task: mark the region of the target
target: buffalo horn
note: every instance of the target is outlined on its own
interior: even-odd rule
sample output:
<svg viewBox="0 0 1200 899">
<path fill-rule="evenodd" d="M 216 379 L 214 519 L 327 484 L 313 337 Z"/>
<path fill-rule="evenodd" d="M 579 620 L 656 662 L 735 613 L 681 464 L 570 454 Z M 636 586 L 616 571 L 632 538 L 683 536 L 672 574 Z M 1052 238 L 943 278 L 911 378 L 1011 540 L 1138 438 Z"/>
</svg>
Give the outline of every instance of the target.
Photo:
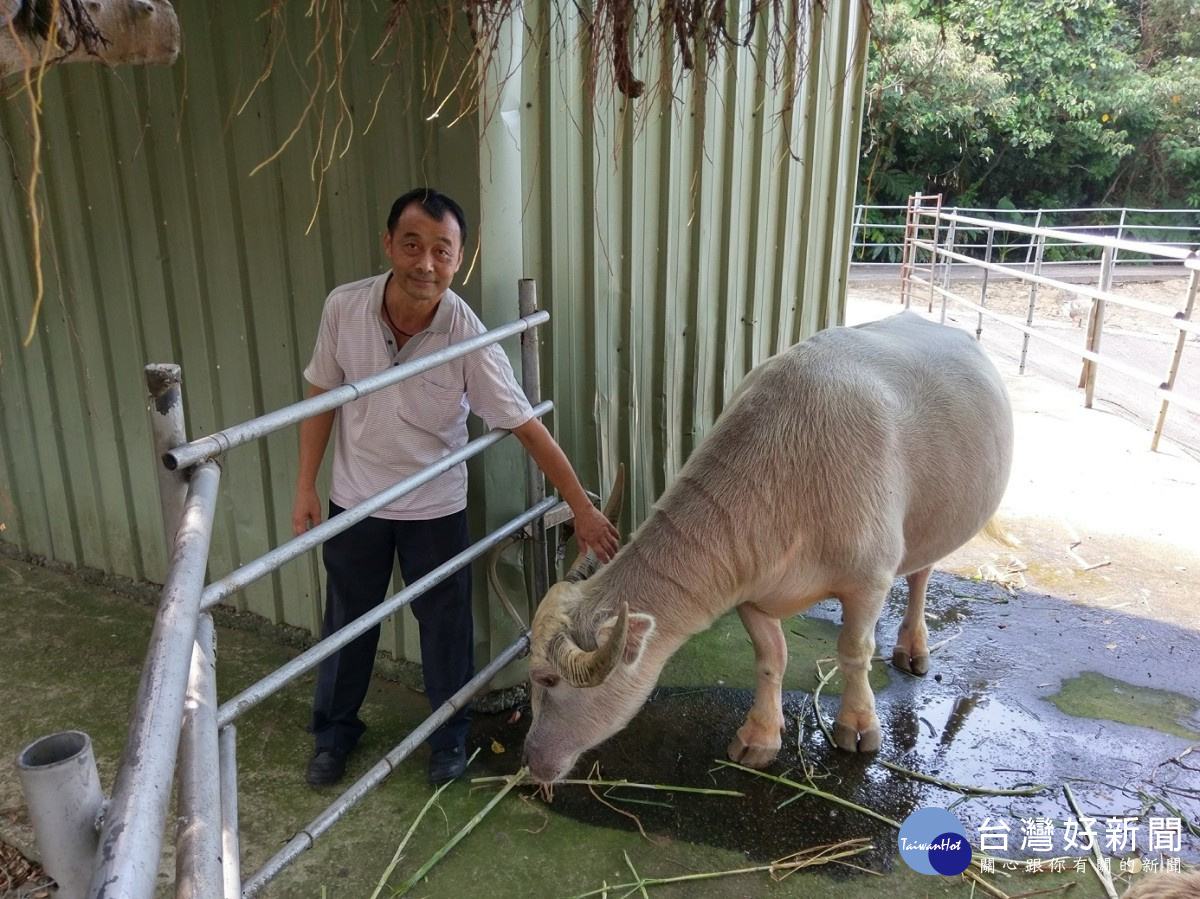
<svg viewBox="0 0 1200 899">
<path fill-rule="evenodd" d="M 552 667 L 572 686 L 579 688 L 597 686 L 605 681 L 615 668 L 623 652 L 628 635 L 628 606 L 623 602 L 618 611 L 617 622 L 608 640 L 592 651 L 583 650 L 573 641 L 565 630 L 561 630 L 556 634 L 547 654 Z"/>
</svg>

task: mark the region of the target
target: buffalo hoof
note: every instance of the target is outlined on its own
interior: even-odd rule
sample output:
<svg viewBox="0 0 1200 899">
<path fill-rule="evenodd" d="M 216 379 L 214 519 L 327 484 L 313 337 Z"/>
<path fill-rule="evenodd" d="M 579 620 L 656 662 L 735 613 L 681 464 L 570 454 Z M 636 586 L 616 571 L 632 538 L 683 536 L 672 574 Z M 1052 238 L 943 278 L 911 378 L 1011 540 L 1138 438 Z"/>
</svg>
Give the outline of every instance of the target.
<svg viewBox="0 0 1200 899">
<path fill-rule="evenodd" d="M 776 757 L 780 749 L 780 745 L 748 744 L 738 734 L 729 745 L 727 752 L 729 758 L 733 761 L 751 768 L 760 769 L 767 767 Z"/>
<path fill-rule="evenodd" d="M 860 732 L 836 721 L 833 727 L 833 739 L 836 746 L 846 751 L 875 752 L 880 749 L 882 740 L 880 728 L 876 725 Z"/>
<path fill-rule="evenodd" d="M 892 663 L 897 669 L 905 671 L 914 675 L 923 676 L 929 671 L 929 659 L 928 652 L 911 657 L 907 650 L 898 646 L 894 649 Z"/>
</svg>

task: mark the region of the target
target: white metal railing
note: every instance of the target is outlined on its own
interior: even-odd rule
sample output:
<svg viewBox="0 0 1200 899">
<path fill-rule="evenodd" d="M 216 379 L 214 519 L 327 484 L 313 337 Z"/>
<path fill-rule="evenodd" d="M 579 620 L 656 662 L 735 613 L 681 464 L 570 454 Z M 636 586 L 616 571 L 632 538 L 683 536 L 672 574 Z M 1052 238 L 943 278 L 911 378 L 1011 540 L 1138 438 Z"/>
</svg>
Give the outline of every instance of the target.
<svg viewBox="0 0 1200 899">
<path fill-rule="evenodd" d="M 1167 247 L 1190 248 L 1200 242 L 1200 210 L 1091 207 L 1039 209 L 1009 209 L 966 207 L 947 207 L 946 212 L 987 219 L 995 224 L 993 252 L 998 261 L 1013 264 L 1031 264 L 1036 245 L 1026 228 L 1048 228 L 1080 235 L 1144 241 Z M 851 236 L 851 257 L 853 265 L 900 262 L 905 241 L 907 205 L 859 205 L 854 206 Z M 1088 253 L 1088 244 L 1077 244 L 1068 258 L 1045 260 L 1068 266 L 1095 265 L 1099 260 L 1099 252 Z M 1152 264 L 1157 260 L 1138 251 L 1114 254 L 1114 264 L 1130 266 Z M 975 255 L 983 249 L 979 243 L 969 246 Z"/>
<path fill-rule="evenodd" d="M 569 517 L 564 504 L 546 493 L 542 473 L 532 459 L 527 460 L 527 510 L 236 696 L 218 706 L 215 680 L 216 635 L 209 609 L 217 602 L 297 557 L 443 471 L 497 443 L 510 432 L 492 430 L 435 465 L 293 539 L 206 587 L 205 578 L 221 469 L 217 459 L 230 449 L 513 335 L 522 334 L 522 382 L 536 415 L 545 415 L 554 404 L 541 401 L 535 329 L 550 317 L 537 309 L 533 281 L 519 282 L 520 319 L 425 357 L 189 443 L 185 437 L 178 365 L 147 365 L 152 427 L 170 562 L 111 799 L 105 802 L 93 786 L 95 763 L 86 734 L 55 734 L 32 743 L 17 761 L 46 868 L 68 895 L 104 899 L 116 896 L 144 899 L 154 896 L 171 789 L 178 766 L 175 897 L 251 897 L 310 846 L 506 666 L 529 649 L 530 632 L 518 619 L 518 637 L 314 820 L 298 830 L 268 862 L 243 882 L 239 856 L 235 720 L 250 708 L 459 569 L 517 536 L 532 540 L 532 586 L 538 598 L 546 592 L 549 576 L 544 527 Z M 81 767 L 89 777 L 67 777 Z"/>
<path fill-rule="evenodd" d="M 905 268 L 901 286 L 901 301 L 908 309 L 919 289 L 925 291 L 930 310 L 936 297 L 941 297 L 943 322 L 949 301 L 978 313 L 977 336 L 981 334 L 985 316 L 1023 333 L 1019 370 L 1024 373 L 1031 337 L 1077 355 L 1084 361 L 1080 384 L 1085 390 L 1085 406 L 1093 406 L 1097 371 L 1100 365 L 1147 386 L 1161 402 L 1150 447 L 1156 451 L 1171 402 L 1200 414 L 1200 399 L 1177 392 L 1175 386 L 1188 336 L 1200 336 L 1200 323 L 1193 321 L 1200 278 L 1200 251 L 1180 242 L 1164 244 L 1057 228 L 1021 225 L 972 216 L 933 203 L 936 197 L 919 197 L 909 208 L 910 220 L 904 247 Z M 1166 325 L 1177 332 L 1175 346 L 1166 378 L 1100 353 L 1107 305 L 1111 303 L 1160 317 Z M 1155 263 L 1166 263 L 1189 271 L 1188 284 L 1179 309 L 1145 301 L 1114 291 L 1113 276 L 1119 252 Z M 1083 350 L 1038 328 L 1035 316 L 1038 294 L 1041 287 L 1051 287 L 1089 300 L 1088 327 Z M 1042 273 L 1048 246 L 1084 247 L 1099 253 L 1100 265 L 1097 286 L 1066 282 Z M 987 308 L 990 275 L 999 273 L 1029 284 L 1029 300 L 1023 321 Z M 996 262 L 997 234 L 1018 235 L 1031 251 L 1029 262 L 1015 265 Z M 952 290 L 952 276 L 966 267 L 981 272 L 974 301 Z"/>
</svg>

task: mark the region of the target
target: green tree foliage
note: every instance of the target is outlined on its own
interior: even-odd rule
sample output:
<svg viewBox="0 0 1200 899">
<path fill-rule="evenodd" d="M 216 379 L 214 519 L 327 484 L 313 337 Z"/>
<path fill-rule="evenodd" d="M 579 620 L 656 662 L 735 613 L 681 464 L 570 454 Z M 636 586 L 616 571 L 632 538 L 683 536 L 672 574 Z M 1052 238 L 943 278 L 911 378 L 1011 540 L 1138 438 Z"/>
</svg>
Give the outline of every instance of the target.
<svg viewBox="0 0 1200 899">
<path fill-rule="evenodd" d="M 965 173 L 990 163 L 1000 120 L 1010 117 L 1017 103 L 1009 88 L 1009 77 L 997 71 L 991 59 L 976 53 L 955 28 L 943 29 L 936 20 L 917 18 L 908 3 L 891 1 L 876 5 L 872 26 L 873 40 L 867 75 L 868 93 L 862 145 L 866 159 L 860 179 L 866 203 L 890 203 L 919 191 L 957 190 Z"/>
<path fill-rule="evenodd" d="M 876 7 L 868 72 L 868 102 L 864 125 L 860 201 L 896 205 L 914 191 L 939 192 L 953 205 L 1022 208 L 1107 205 L 1200 206 L 1200 4 L 1193 0 L 883 0 Z"/>
</svg>

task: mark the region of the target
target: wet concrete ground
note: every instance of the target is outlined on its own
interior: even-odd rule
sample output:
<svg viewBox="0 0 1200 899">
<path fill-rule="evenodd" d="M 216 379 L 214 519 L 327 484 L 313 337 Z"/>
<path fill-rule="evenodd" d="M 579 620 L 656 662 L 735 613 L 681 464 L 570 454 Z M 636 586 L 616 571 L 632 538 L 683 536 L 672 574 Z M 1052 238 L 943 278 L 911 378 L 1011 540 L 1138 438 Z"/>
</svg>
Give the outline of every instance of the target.
<svg viewBox="0 0 1200 899">
<path fill-rule="evenodd" d="M 977 846 L 981 827 L 1008 826 L 1008 851 L 999 849 L 995 830 L 987 830 L 993 855 L 1021 860 L 1081 854 L 1066 844 L 1065 821 L 1075 819 L 1062 787 L 1069 784 L 1084 816 L 1096 818 L 1102 839 L 1109 819 L 1134 819 L 1137 826 L 1114 856 L 1147 849 L 1150 818 L 1180 817 L 1195 829 L 1182 828 L 1178 857 L 1188 864 L 1200 863 L 1200 752 L 1185 754 L 1200 738 L 1200 654 L 1195 633 L 1167 624 L 1095 609 L 1029 590 L 1011 594 L 996 585 L 940 574 L 929 587 L 930 645 L 943 641 L 925 678 L 911 677 L 877 660 L 875 689 L 885 743 L 878 757 L 857 757 L 831 748 L 815 719 L 816 659 L 832 657 L 840 608 L 832 602 L 790 623 L 791 679 L 810 682 L 784 695 L 789 726 L 783 752 L 767 773 L 823 789 L 898 822 L 923 805 L 951 807 Z M 877 847 L 860 860 L 875 872 L 903 863 L 895 859 L 896 830 L 881 821 L 717 763 L 750 704 L 751 691 L 712 683 L 660 687 L 628 728 L 581 759 L 578 777 L 598 764 L 600 778 L 741 790 L 745 799 L 689 795 L 661 805 L 633 790 L 615 790 L 606 798 L 637 821 L 576 790 L 556 790 L 553 810 L 597 826 L 624 828 L 734 850 L 755 861 L 771 861 L 807 846 L 867 836 Z M 701 656 L 718 682 L 724 661 L 712 657 L 739 642 L 736 616 L 689 643 L 679 667 L 689 671 Z M 968 796 L 884 766 L 885 762 L 944 781 L 991 790 L 1045 786 L 1033 796 Z M 518 745 L 528 718 L 512 725 L 504 715 L 479 722 L 479 739 Z M 1022 850 L 1022 820 L 1055 820 L 1051 851 Z M 904 605 L 903 584 L 896 587 L 879 635 L 894 634 Z M 836 714 L 838 698 L 827 686 L 818 699 L 827 721 Z M 622 804 L 628 798 L 645 799 L 651 804 Z M 663 683 L 679 679 L 668 666 Z"/>
</svg>

